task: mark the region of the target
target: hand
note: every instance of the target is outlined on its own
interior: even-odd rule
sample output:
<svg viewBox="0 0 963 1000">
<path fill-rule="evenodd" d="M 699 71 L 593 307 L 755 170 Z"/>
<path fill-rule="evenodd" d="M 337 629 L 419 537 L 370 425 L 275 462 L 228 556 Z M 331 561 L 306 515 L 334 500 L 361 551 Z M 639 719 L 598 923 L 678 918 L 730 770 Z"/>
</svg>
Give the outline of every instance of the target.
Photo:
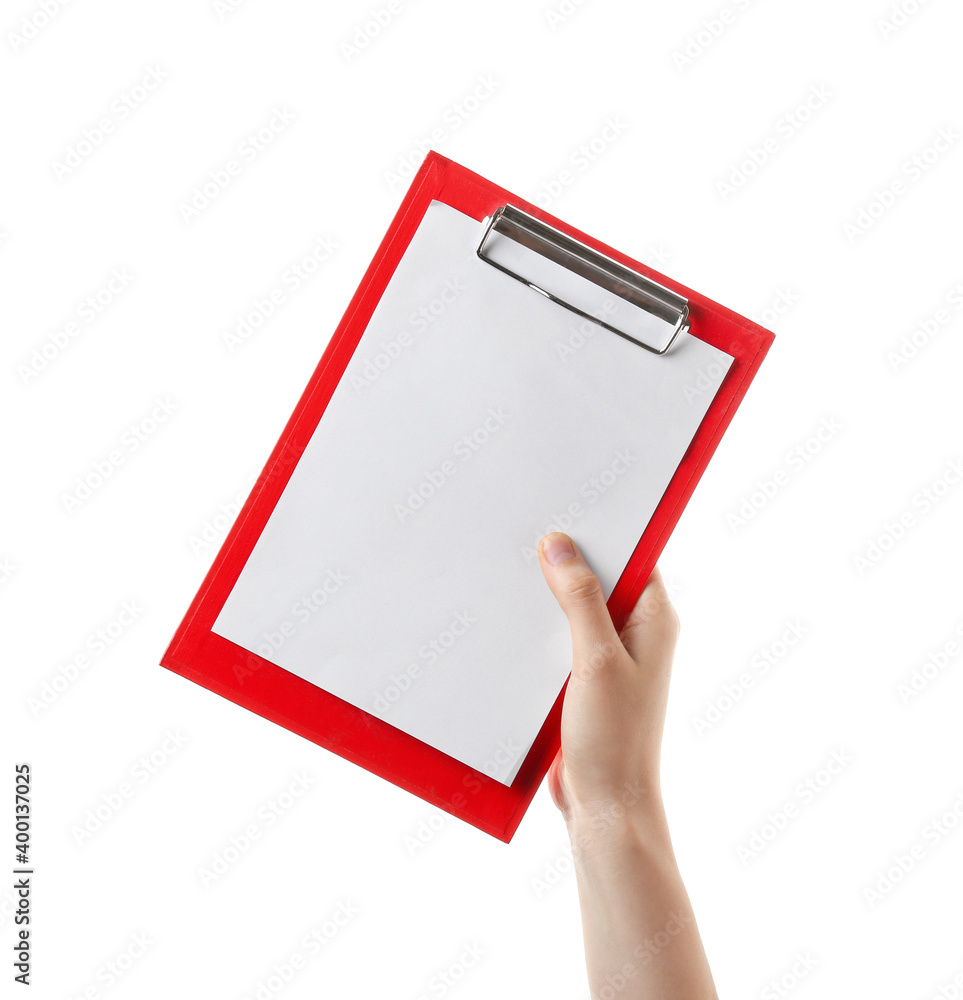
<svg viewBox="0 0 963 1000">
<path fill-rule="evenodd" d="M 550 769 L 547 780 L 553 800 L 568 822 L 588 815 L 598 824 L 599 817 L 622 810 L 661 810 L 660 753 L 672 661 L 679 630 L 678 617 L 670 601 L 657 567 L 618 635 L 605 604 L 601 584 L 569 536 L 558 532 L 546 535 L 539 544 L 539 560 L 545 578 L 568 619 L 572 635 L 573 665 L 563 704 L 561 727 L 561 749 Z"/>
<path fill-rule="evenodd" d="M 719 1000 L 691 905 L 674 855 L 662 803 L 659 775 L 661 744 L 673 657 L 680 624 L 656 568 L 618 635 L 608 612 L 599 581 L 567 534 L 551 533 L 539 545 L 540 566 L 570 624 L 573 650 L 572 670 L 563 702 L 560 751 L 549 771 L 549 792 L 564 816 L 571 836 L 582 918 L 588 976 L 592 997 L 620 996 L 623 1000 Z"/>
</svg>

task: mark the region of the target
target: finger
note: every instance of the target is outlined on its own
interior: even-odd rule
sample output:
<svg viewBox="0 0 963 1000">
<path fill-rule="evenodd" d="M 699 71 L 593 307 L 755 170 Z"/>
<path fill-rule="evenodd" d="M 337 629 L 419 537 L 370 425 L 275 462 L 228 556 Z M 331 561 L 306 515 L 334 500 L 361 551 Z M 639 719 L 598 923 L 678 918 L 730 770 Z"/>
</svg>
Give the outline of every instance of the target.
<svg viewBox="0 0 963 1000">
<path fill-rule="evenodd" d="M 546 779 L 550 794 L 554 804 L 564 815 L 569 807 L 562 785 L 562 771 L 563 765 L 562 750 L 559 749 L 547 773 Z"/>
<path fill-rule="evenodd" d="M 572 636 L 574 661 L 573 672 L 578 665 L 590 664 L 595 665 L 613 655 L 621 646 L 608 611 L 600 582 L 568 535 L 560 532 L 554 532 L 544 536 L 539 545 L 539 561 L 547 582 L 569 622 Z"/>
<path fill-rule="evenodd" d="M 628 652 L 637 663 L 662 659 L 673 651 L 679 632 L 679 620 L 664 583 L 660 570 L 655 566 L 635 606 L 629 614 L 621 631 L 620 638 Z"/>
</svg>

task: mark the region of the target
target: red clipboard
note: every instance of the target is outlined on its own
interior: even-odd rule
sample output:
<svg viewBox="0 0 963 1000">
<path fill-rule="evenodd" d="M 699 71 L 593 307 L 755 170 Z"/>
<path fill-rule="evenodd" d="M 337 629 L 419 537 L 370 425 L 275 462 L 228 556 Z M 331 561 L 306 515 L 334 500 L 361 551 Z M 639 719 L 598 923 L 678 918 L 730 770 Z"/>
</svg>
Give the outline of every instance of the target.
<svg viewBox="0 0 963 1000">
<path fill-rule="evenodd" d="M 507 843 L 511 839 L 560 746 L 561 691 L 510 786 L 468 766 L 302 678 L 212 632 L 212 627 L 322 416 L 380 298 L 432 200 L 438 200 L 481 222 L 508 204 L 688 300 L 689 333 L 735 358 L 611 595 L 607 606 L 618 629 L 640 594 L 686 504 L 773 341 L 772 332 L 562 222 L 536 206 L 434 151 L 428 153 L 273 451 L 162 658 L 161 665 L 351 761 Z"/>
</svg>

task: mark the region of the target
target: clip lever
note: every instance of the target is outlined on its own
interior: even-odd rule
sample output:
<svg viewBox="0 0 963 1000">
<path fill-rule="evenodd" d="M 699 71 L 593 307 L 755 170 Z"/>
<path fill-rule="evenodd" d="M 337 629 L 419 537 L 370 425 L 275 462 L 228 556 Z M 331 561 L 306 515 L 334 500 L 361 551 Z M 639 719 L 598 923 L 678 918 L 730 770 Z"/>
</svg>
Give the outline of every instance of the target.
<svg viewBox="0 0 963 1000">
<path fill-rule="evenodd" d="M 658 355 L 665 355 L 680 334 L 689 330 L 688 300 L 680 295 L 511 205 L 505 205 L 495 211 L 488 222 L 477 249 L 479 257 L 559 304 Z M 599 298 L 598 289 L 609 292 L 620 300 L 616 303 Z M 561 267 L 583 279 L 573 282 L 571 276 L 560 274 Z M 598 316 L 601 311 L 619 322 L 618 326 Z M 654 335 L 660 339 L 656 346 L 648 341 Z"/>
</svg>

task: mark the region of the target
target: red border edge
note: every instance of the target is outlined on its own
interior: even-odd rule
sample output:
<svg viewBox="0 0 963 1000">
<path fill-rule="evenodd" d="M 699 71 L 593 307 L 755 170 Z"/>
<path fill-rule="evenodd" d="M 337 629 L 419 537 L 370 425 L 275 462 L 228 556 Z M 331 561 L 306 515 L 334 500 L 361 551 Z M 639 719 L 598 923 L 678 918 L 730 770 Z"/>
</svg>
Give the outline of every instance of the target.
<svg viewBox="0 0 963 1000">
<path fill-rule="evenodd" d="M 559 749 L 564 685 L 510 788 L 212 632 L 212 626 L 325 409 L 381 295 L 432 200 L 439 200 L 480 220 L 508 202 L 689 298 L 692 333 L 735 358 L 676 472 L 610 596 L 607 606 L 618 629 L 635 603 L 696 486 L 773 341 L 772 332 L 604 244 L 431 149 L 419 169 L 266 464 L 161 659 L 159 664 L 363 767 L 504 842 L 509 843 Z"/>
</svg>

